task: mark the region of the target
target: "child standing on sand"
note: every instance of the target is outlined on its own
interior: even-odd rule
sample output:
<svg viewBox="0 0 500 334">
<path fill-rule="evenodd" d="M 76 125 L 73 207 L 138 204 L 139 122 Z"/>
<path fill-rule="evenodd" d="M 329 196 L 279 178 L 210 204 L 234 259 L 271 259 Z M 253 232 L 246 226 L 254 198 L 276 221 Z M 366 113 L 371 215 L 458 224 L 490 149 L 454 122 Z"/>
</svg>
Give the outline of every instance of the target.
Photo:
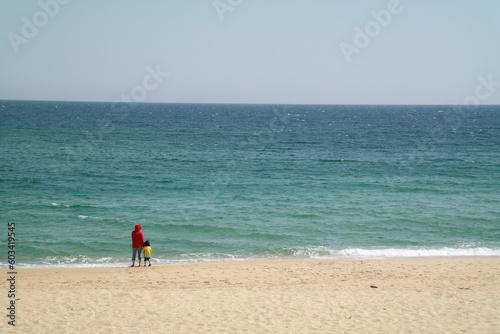
<svg viewBox="0 0 500 334">
<path fill-rule="evenodd" d="M 152 250 L 152 246 L 151 248 L 149 240 L 146 240 L 144 243 L 143 251 L 144 255 L 144 266 L 146 266 L 146 262 L 149 262 L 149 266 L 151 266 L 150 258 L 151 256 Z"/>
</svg>

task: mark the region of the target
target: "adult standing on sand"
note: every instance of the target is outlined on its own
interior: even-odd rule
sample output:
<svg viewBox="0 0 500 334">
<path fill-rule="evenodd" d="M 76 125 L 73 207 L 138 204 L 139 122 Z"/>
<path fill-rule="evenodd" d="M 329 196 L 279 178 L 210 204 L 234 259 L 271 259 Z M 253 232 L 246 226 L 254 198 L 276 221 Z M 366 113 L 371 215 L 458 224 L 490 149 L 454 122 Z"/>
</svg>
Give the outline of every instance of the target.
<svg viewBox="0 0 500 334">
<path fill-rule="evenodd" d="M 133 248 L 132 257 L 132 263 L 131 267 L 135 267 L 135 261 L 136 255 L 138 256 L 139 266 L 140 268 L 141 264 L 141 256 L 142 250 L 144 243 L 144 236 L 142 232 L 141 231 L 142 226 L 140 224 L 136 224 L 138 225 L 135 225 L 135 230 L 131 233 L 132 241 L 132 250 Z"/>
</svg>

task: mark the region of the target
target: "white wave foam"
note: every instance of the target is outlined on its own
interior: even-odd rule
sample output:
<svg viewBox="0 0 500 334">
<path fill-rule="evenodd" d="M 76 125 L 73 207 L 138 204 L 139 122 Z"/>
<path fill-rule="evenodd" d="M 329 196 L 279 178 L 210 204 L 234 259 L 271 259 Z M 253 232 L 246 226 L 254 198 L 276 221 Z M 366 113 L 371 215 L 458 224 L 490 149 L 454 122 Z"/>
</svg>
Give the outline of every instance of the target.
<svg viewBox="0 0 500 334">
<path fill-rule="evenodd" d="M 34 263 L 20 263 L 17 267 L 24 268 L 53 268 L 76 267 L 119 267 L 126 266 L 122 259 L 118 259 L 110 257 L 92 258 L 82 255 L 76 256 L 49 256 Z"/>
<path fill-rule="evenodd" d="M 291 260 L 295 259 L 332 260 L 365 259 L 417 258 L 476 257 L 500 257 L 500 248 L 488 248 L 484 247 L 466 248 L 452 248 L 448 247 L 436 248 L 403 248 L 367 249 L 357 248 L 335 249 L 315 246 L 317 247 L 305 247 L 292 250 L 290 249 L 285 250 L 287 255 L 283 254 L 241 255 L 216 253 L 197 253 L 185 254 L 174 257 L 159 257 L 152 259 L 153 265 L 166 265 L 223 261 L 268 260 Z M 46 267 L 125 267 L 130 265 L 130 260 L 126 258 L 105 257 L 97 258 L 92 258 L 82 255 L 77 256 L 47 257 L 34 263 L 23 263 L 19 267 L 29 268 Z M 0 267 L 5 267 L 1 263 Z"/>
<path fill-rule="evenodd" d="M 67 208 L 71 207 L 71 205 L 58 203 L 51 203 L 51 206 L 60 207 L 67 207 Z"/>
<path fill-rule="evenodd" d="M 311 258 L 323 258 L 327 257 L 331 258 L 374 259 L 399 258 L 416 258 L 439 257 L 491 257 L 500 256 L 500 248 L 495 249 L 493 248 L 478 247 L 474 248 L 457 248 L 444 247 L 440 248 L 414 248 L 410 249 L 406 248 L 400 249 L 396 248 L 376 249 L 351 248 L 334 251 L 336 250 L 331 250 L 328 255 L 324 254 L 311 254 Z"/>
</svg>

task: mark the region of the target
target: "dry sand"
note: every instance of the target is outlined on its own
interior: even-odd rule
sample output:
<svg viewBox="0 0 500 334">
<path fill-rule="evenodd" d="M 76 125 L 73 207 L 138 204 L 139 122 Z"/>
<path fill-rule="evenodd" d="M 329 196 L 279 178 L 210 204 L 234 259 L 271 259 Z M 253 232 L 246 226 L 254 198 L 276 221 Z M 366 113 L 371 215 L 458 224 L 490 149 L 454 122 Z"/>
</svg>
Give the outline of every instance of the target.
<svg viewBox="0 0 500 334">
<path fill-rule="evenodd" d="M 8 285 L 3 283 L 2 301 L 4 317 L 0 327 L 0 333 L 280 333 L 500 333 L 500 258 L 448 258 L 438 259 L 306 261 L 246 261 L 126 268 L 84 268 L 18 269 L 16 280 L 16 327 L 7 325 Z M 0 269 L 2 277 L 8 278 L 7 269 Z"/>
</svg>

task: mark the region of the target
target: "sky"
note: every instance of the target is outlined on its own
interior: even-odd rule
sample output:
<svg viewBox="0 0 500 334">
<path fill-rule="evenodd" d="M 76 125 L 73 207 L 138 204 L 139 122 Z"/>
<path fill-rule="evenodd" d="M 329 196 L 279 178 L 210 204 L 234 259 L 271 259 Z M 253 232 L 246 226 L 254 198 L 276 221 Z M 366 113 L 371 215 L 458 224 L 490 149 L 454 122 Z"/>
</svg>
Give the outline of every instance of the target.
<svg viewBox="0 0 500 334">
<path fill-rule="evenodd" d="M 329 104 L 500 104 L 500 0 L 201 0 L 105 0 L 58 0 L 20 1 L 0 0 L 0 99 L 29 100 L 195 103 Z"/>
</svg>

